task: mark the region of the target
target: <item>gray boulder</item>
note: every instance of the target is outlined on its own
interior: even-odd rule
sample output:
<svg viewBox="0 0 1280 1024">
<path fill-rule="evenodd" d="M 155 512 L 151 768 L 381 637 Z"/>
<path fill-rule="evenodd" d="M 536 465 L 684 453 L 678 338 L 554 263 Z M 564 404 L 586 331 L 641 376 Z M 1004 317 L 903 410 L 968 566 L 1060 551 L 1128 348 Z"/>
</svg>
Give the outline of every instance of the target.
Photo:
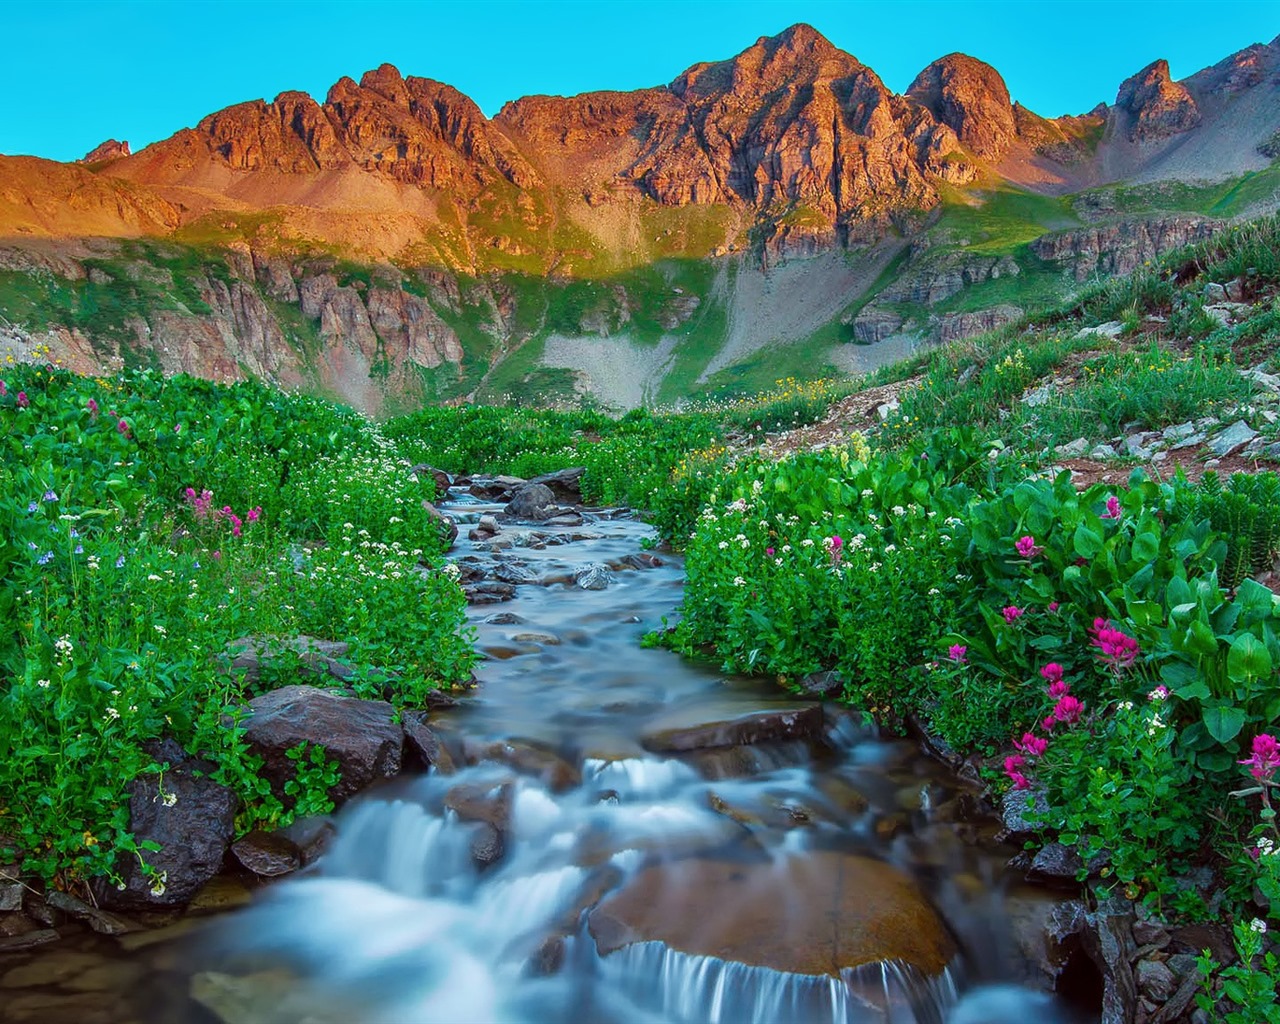
<svg viewBox="0 0 1280 1024">
<path fill-rule="evenodd" d="M 515 489 L 510 500 L 504 510 L 506 515 L 517 518 L 539 520 L 550 518 L 557 510 L 555 506 L 555 494 L 547 485 L 539 483 L 526 483 Z"/>
</svg>

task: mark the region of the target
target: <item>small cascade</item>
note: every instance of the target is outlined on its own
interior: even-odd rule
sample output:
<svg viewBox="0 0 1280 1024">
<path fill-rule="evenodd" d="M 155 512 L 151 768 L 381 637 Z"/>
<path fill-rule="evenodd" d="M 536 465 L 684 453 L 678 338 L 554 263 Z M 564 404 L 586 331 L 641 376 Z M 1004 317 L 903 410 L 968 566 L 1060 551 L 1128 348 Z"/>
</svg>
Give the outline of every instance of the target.
<svg viewBox="0 0 1280 1024">
<path fill-rule="evenodd" d="M 639 1006 L 652 1009 L 662 1019 L 677 1024 L 737 1024 L 742 1021 L 783 1022 L 841 1022 L 845 1024 L 941 1024 L 959 996 L 950 971 L 928 979 L 909 966 L 887 961 L 845 970 L 838 976 L 798 975 L 750 965 L 682 953 L 653 941 L 628 946 L 602 960 L 601 979 L 627 993 Z"/>
</svg>

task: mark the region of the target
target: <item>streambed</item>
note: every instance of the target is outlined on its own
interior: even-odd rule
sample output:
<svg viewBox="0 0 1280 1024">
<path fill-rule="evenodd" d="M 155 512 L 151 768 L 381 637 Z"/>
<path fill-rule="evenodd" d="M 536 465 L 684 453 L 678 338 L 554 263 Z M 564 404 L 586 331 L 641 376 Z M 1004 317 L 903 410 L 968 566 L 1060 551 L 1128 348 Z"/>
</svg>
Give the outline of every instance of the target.
<svg viewBox="0 0 1280 1024">
<path fill-rule="evenodd" d="M 838 706 L 788 699 L 769 683 L 731 677 L 638 642 L 679 605 L 684 570 L 677 557 L 642 552 L 652 529 L 626 515 L 589 514 L 581 525 L 505 524 L 496 536 L 460 542 L 454 556 L 466 580 L 508 583 L 488 595 L 510 599 L 471 607 L 483 660 L 475 693 L 429 720 L 443 750 L 434 771 L 372 790 L 344 808 L 329 852 L 305 874 L 270 886 L 249 906 L 170 942 L 167 933 L 82 938 L 0 970 L 5 1019 L 54 1021 L 399 1022 L 889 1022 L 893 1024 L 1052 1019 L 1056 1009 L 1025 989 L 990 987 L 1018 975 L 1002 867 L 1008 855 L 975 793 L 906 740 L 879 737 Z M 459 496 L 446 509 L 467 525 L 502 509 Z"/>
</svg>

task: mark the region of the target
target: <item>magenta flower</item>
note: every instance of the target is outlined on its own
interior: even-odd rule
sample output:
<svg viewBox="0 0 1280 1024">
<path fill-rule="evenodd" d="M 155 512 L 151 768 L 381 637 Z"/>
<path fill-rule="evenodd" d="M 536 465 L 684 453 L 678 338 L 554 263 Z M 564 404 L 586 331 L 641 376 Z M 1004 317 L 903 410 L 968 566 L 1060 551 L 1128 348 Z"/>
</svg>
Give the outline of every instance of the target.
<svg viewBox="0 0 1280 1024">
<path fill-rule="evenodd" d="M 93 420 L 96 420 L 99 414 L 99 406 L 95 399 L 89 398 L 87 402 L 87 408 L 90 413 Z"/>
<path fill-rule="evenodd" d="M 1251 757 L 1238 763 L 1249 766 L 1249 772 L 1258 781 L 1265 782 L 1271 779 L 1280 763 L 1280 743 L 1271 734 L 1258 734 L 1253 740 Z"/>
<path fill-rule="evenodd" d="M 1048 695 L 1056 700 L 1069 695 L 1070 686 L 1065 680 L 1059 679 L 1052 682 L 1048 688 Z"/>
<path fill-rule="evenodd" d="M 951 661 L 962 664 L 967 662 L 967 645 L 955 644 L 949 647 L 948 656 Z"/>
<path fill-rule="evenodd" d="M 27 408 L 30 403 L 29 399 L 25 391 L 20 390 L 16 396 L 16 403 L 19 408 Z"/>
<path fill-rule="evenodd" d="M 250 523 L 258 522 L 262 512 L 261 506 L 257 506 L 249 510 L 246 515 L 246 521 Z M 772 549 L 769 549 L 769 553 L 772 554 Z"/>
<path fill-rule="evenodd" d="M 1010 755 L 1005 759 L 1004 766 L 1005 775 L 1013 782 L 1015 789 L 1024 789 L 1029 788 L 1029 783 L 1025 776 L 1020 770 L 1025 763 L 1025 759 L 1018 755 Z"/>
<path fill-rule="evenodd" d="M 1064 669 L 1059 663 L 1051 662 L 1044 666 L 1040 671 L 1041 676 L 1047 681 L 1051 683 L 1062 680 L 1064 675 Z"/>
<path fill-rule="evenodd" d="M 1113 495 L 1106 500 L 1106 512 L 1100 517 L 1103 519 L 1120 519 L 1122 514 L 1119 499 Z"/>
<path fill-rule="evenodd" d="M 1015 740 L 1013 746 L 1027 756 L 1036 757 L 1042 756 L 1047 749 L 1048 741 L 1027 731 L 1020 740 Z"/>
<path fill-rule="evenodd" d="M 1024 614 L 1023 609 L 1013 605 L 1002 608 L 1001 610 L 1007 624 L 1011 625 Z"/>
<path fill-rule="evenodd" d="M 1076 698 L 1066 694 L 1059 699 L 1053 710 L 1053 719 L 1066 724 L 1072 724 L 1078 721 L 1083 711 L 1083 704 Z"/>
<path fill-rule="evenodd" d="M 122 418 L 118 420 L 117 429 L 120 434 L 126 438 L 130 438 L 130 428 L 125 419 Z"/>
<path fill-rule="evenodd" d="M 776 550 L 772 547 L 766 547 L 766 555 L 769 557 L 773 557 Z"/>
<path fill-rule="evenodd" d="M 7 388 L 4 380 L 0 379 L 0 398 L 6 397 L 7 393 Z"/>
<path fill-rule="evenodd" d="M 1052 732 L 1058 722 L 1052 714 L 1042 720 L 1040 724 L 1042 729 L 1047 732 Z"/>
<path fill-rule="evenodd" d="M 1015 548 L 1019 556 L 1025 559 L 1031 559 L 1037 556 L 1043 549 L 1035 544 L 1034 538 L 1028 534 L 1015 541 Z"/>
<path fill-rule="evenodd" d="M 824 539 L 823 543 L 831 558 L 833 566 L 837 567 L 841 564 L 843 543 L 842 538 L 837 535 L 833 535 Z"/>
<path fill-rule="evenodd" d="M 1051 613 L 1056 613 L 1060 607 L 1059 602 L 1055 600 L 1050 602 L 1047 606 L 1047 610 Z"/>
<path fill-rule="evenodd" d="M 1139 646 L 1137 640 L 1112 627 L 1109 621 L 1100 618 L 1095 620 L 1092 632 L 1095 635 L 1091 645 L 1098 649 L 1113 670 L 1119 671 L 1132 665 L 1139 653 Z"/>
</svg>

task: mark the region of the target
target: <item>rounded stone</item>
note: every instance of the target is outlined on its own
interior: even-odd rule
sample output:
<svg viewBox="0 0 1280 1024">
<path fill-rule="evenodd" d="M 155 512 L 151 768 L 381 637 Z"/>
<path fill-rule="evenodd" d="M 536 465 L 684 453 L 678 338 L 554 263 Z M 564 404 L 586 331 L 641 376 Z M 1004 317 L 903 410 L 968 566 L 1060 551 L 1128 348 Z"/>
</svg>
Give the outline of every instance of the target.
<svg viewBox="0 0 1280 1024">
<path fill-rule="evenodd" d="M 659 941 L 676 951 L 799 974 L 838 976 L 843 969 L 881 961 L 900 960 L 932 976 L 941 972 L 957 951 L 941 919 L 913 880 L 889 865 L 869 858 L 820 850 L 782 865 L 693 858 L 649 867 L 590 914 L 590 931 L 603 955 L 637 942 Z"/>
</svg>

